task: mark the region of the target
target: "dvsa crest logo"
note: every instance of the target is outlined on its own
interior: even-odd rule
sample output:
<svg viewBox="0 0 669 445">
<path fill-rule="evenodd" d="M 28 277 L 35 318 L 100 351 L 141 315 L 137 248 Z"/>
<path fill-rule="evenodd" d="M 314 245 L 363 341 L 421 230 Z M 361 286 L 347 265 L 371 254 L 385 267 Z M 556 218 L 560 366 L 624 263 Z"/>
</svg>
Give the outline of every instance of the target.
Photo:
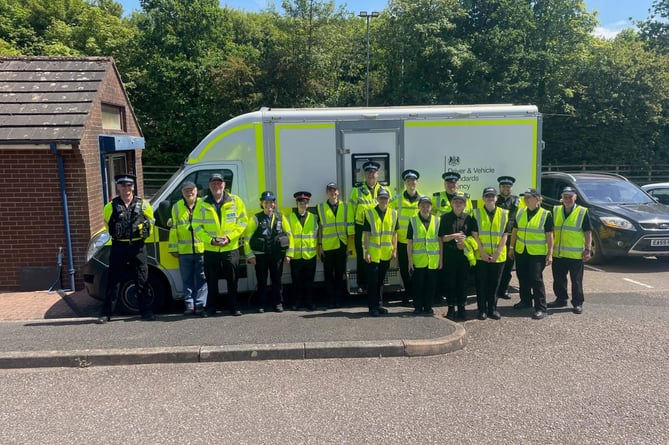
<svg viewBox="0 0 669 445">
<path fill-rule="evenodd" d="M 449 167 L 455 167 L 459 166 L 461 161 L 459 156 L 449 156 L 447 162 Z"/>
</svg>

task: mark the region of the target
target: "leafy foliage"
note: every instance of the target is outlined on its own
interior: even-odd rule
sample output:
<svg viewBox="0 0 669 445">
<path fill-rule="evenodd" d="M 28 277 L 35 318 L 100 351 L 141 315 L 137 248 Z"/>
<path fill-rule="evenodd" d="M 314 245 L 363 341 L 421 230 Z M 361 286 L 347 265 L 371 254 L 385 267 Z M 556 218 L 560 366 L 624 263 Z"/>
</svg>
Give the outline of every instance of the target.
<svg viewBox="0 0 669 445">
<path fill-rule="evenodd" d="M 628 162 L 642 165 L 669 161 L 669 73 L 669 0 L 654 0 L 648 19 L 637 23 L 639 31 L 627 30 L 610 41 L 592 36 L 597 17 L 587 11 L 582 0 L 391 0 L 378 17 L 363 19 L 328 0 L 283 0 L 281 12 L 272 7 L 254 14 L 220 6 L 218 0 L 140 0 L 141 11 L 126 16 L 116 0 L 0 0 L 0 55 L 99 55 L 114 56 L 147 142 L 145 163 L 179 163 L 210 130 L 229 118 L 264 106 L 284 107 L 359 106 L 365 104 L 366 62 L 369 47 L 370 105 L 500 103 L 536 103 L 544 115 L 545 162 Z"/>
</svg>

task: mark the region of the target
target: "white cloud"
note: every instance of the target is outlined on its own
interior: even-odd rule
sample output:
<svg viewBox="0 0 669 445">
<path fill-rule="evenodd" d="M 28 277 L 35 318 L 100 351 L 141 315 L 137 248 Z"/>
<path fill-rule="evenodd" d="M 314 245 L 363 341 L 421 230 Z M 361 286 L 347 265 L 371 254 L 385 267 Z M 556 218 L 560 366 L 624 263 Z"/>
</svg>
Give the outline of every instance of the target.
<svg viewBox="0 0 669 445">
<path fill-rule="evenodd" d="M 618 20 L 618 21 L 611 23 L 595 27 L 595 28 L 592 34 L 598 37 L 606 39 L 612 39 L 616 37 L 623 29 L 630 28 L 637 28 L 628 20 Z"/>
</svg>

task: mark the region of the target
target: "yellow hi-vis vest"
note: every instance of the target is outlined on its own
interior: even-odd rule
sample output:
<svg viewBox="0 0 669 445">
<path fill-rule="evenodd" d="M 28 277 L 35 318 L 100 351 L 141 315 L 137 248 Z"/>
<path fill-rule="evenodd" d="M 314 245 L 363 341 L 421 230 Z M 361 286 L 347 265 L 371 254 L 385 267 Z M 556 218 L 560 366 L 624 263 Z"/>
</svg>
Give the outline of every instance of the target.
<svg viewBox="0 0 669 445">
<path fill-rule="evenodd" d="M 437 269 L 439 264 L 440 248 L 440 239 L 438 235 L 440 218 L 430 214 L 430 221 L 426 230 L 426 228 L 418 213 L 410 218 L 410 222 L 413 230 L 412 245 L 412 259 L 413 263 L 416 268 L 422 268 Z"/>
<path fill-rule="evenodd" d="M 177 252 L 180 254 L 200 254 L 204 252 L 204 243 L 194 234 L 193 221 L 197 219 L 198 212 L 200 212 L 201 198 L 197 197 L 191 213 L 183 199 L 181 199 L 172 206 L 171 217 L 172 224 L 169 233 L 169 237 L 168 252 Z"/>
<path fill-rule="evenodd" d="M 349 203 L 352 208 L 352 212 L 354 216 L 355 224 L 362 225 L 364 224 L 365 214 L 366 211 L 374 208 L 377 204 L 376 198 L 381 185 L 377 182 L 371 191 L 366 183 L 365 183 L 353 189 L 350 196 Z"/>
<path fill-rule="evenodd" d="M 421 195 L 417 192 L 415 201 L 412 202 L 406 199 L 404 192 L 394 197 L 394 199 L 389 203 L 389 207 L 396 209 L 398 216 L 398 242 L 406 244 L 407 240 L 407 231 L 410 218 L 418 213 L 418 199 Z"/>
<path fill-rule="evenodd" d="M 432 197 L 432 214 L 440 217 L 441 216 L 452 211 L 452 208 L 450 200 L 446 192 L 443 191 L 434 193 Z M 467 197 L 465 205 L 464 213 L 468 214 L 472 214 L 473 205 L 470 197 L 466 195 Z"/>
<path fill-rule="evenodd" d="M 472 266 L 476 265 L 476 253 L 474 253 L 478 251 L 478 245 L 476 241 L 473 237 L 470 236 L 465 238 L 464 243 L 464 248 L 463 252 L 469 263 Z"/>
<path fill-rule="evenodd" d="M 393 250 L 393 246 L 392 241 L 397 223 L 397 212 L 393 209 L 387 208 L 383 220 L 381 220 L 375 208 L 367 210 L 366 218 L 369 222 L 371 230 L 369 238 L 369 252 L 371 261 L 377 263 L 382 260 L 386 261 L 391 259 Z"/>
<path fill-rule="evenodd" d="M 304 223 L 304 227 L 300 222 L 298 216 L 295 212 L 291 212 L 289 219 L 293 240 L 293 248 L 290 256 L 294 259 L 311 259 L 315 257 L 317 253 L 317 233 L 318 227 L 315 215 L 308 211 Z"/>
<path fill-rule="evenodd" d="M 492 221 L 489 217 L 486 208 L 477 208 L 474 215 L 477 221 L 479 238 L 486 252 L 490 255 L 494 255 L 501 239 L 505 232 L 508 222 L 508 211 L 497 207 Z M 496 262 L 501 263 L 506 261 L 506 246 L 505 244 Z M 476 258 L 481 259 L 480 251 L 476 248 Z"/>
<path fill-rule="evenodd" d="M 352 207 L 346 203 L 339 201 L 336 216 L 329 205 L 326 201 L 319 204 L 317 207 L 321 232 L 321 236 L 322 250 L 327 251 L 334 250 L 339 248 L 341 243 L 347 244 L 348 240 L 348 236 L 354 234 L 353 215 L 351 211 Z"/>
<path fill-rule="evenodd" d="M 517 216 L 517 236 L 515 249 L 517 253 L 522 253 L 526 250 L 531 255 L 545 255 L 549 252 L 546 240 L 546 235 L 544 231 L 544 225 L 549 212 L 543 208 L 539 207 L 537 212 L 529 222 L 527 219 L 527 208 L 519 209 Z"/>
<path fill-rule="evenodd" d="M 583 219 L 588 217 L 586 208 L 575 204 L 567 219 L 564 216 L 564 206 L 556 206 L 553 208 L 554 226 L 554 233 L 555 239 L 553 253 L 553 257 L 564 258 L 581 259 L 583 251 L 585 247 L 585 236 L 582 230 Z"/>
<path fill-rule="evenodd" d="M 224 201 L 221 210 L 222 218 L 219 218 L 219 214 L 214 206 L 206 201 L 206 197 L 201 203 L 198 222 L 196 224 L 194 218 L 195 232 L 196 236 L 203 241 L 205 251 L 216 252 L 223 252 L 235 250 L 239 248 L 239 241 L 245 230 L 248 223 L 248 218 L 245 205 L 239 196 L 226 193 L 223 198 Z M 215 246 L 211 244 L 212 239 L 216 237 L 224 237 L 226 235 L 231 241 L 225 246 Z"/>
</svg>

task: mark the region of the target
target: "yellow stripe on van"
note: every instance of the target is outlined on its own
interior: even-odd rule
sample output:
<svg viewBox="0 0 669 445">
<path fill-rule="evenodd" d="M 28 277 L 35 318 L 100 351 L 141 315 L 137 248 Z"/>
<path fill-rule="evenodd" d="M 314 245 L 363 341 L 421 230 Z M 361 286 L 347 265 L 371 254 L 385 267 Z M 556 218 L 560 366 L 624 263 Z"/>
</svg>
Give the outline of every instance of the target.
<svg viewBox="0 0 669 445">
<path fill-rule="evenodd" d="M 288 123 L 286 124 L 276 124 L 275 129 L 276 171 L 277 187 L 276 193 L 277 199 L 277 208 L 282 208 L 283 203 L 281 201 L 283 194 L 282 187 L 281 162 L 281 143 L 280 132 L 283 130 L 317 129 L 335 129 L 335 123 L 297 124 L 292 124 Z"/>
<path fill-rule="evenodd" d="M 197 158 L 188 158 L 186 162 L 188 164 L 196 164 L 201 161 L 212 148 L 222 139 L 232 134 L 242 130 L 251 129 L 255 127 L 256 135 L 256 139 L 258 131 L 261 127 L 261 123 L 248 123 L 250 124 L 241 125 L 230 129 L 219 134 L 208 143 L 201 152 Z M 262 147 L 262 140 L 259 146 Z"/>
<path fill-rule="evenodd" d="M 465 120 L 443 121 L 405 121 L 405 127 L 427 127 L 450 126 L 475 126 L 498 125 L 532 125 L 532 140 L 537 144 L 541 143 L 537 140 L 538 134 L 538 121 L 536 117 L 524 119 L 496 120 L 483 120 L 471 121 Z M 533 156 L 532 161 L 532 165 L 537 165 L 537 153 L 539 153 L 541 149 L 538 145 L 532 151 Z M 536 169 L 533 169 L 532 174 L 532 183 L 537 185 L 537 173 Z"/>
<path fill-rule="evenodd" d="M 258 184 L 258 188 L 259 194 L 266 190 L 265 175 L 265 164 L 264 149 L 262 129 L 262 123 L 257 123 L 252 125 L 256 126 L 255 131 L 255 138 L 256 154 L 258 174 L 257 177 Z"/>
</svg>

